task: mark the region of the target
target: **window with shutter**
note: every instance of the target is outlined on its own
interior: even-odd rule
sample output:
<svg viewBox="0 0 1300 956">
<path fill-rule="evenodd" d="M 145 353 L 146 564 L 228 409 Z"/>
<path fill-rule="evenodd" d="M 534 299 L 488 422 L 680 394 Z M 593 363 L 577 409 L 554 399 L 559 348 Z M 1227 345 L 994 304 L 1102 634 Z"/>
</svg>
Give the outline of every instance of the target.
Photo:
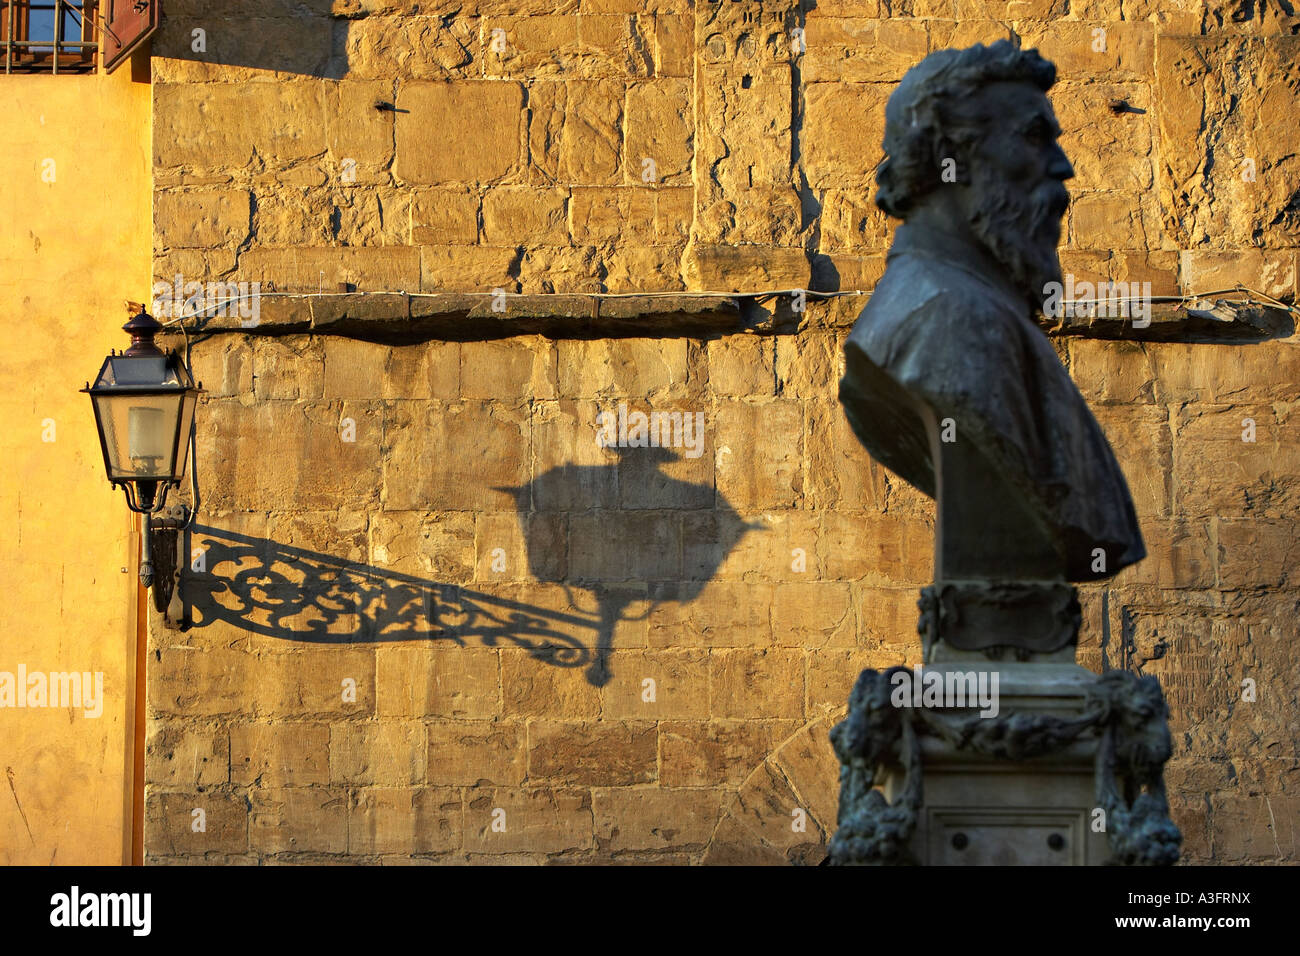
<svg viewBox="0 0 1300 956">
<path fill-rule="evenodd" d="M 105 71 L 111 73 L 138 47 L 154 33 L 158 26 L 160 11 L 160 0 L 100 0 L 103 6 L 104 32 L 103 42 Z"/>
</svg>

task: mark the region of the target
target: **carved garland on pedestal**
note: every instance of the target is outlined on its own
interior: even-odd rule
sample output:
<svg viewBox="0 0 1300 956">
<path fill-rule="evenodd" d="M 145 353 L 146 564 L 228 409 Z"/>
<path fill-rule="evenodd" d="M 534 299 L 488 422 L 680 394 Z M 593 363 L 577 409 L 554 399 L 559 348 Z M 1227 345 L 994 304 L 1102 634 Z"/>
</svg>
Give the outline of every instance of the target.
<svg viewBox="0 0 1300 956">
<path fill-rule="evenodd" d="M 1113 670 L 1099 677 L 1089 688 L 1084 714 L 1074 720 L 1047 714 L 1012 713 L 993 719 L 969 713 L 894 706 L 890 700 L 894 673 L 911 671 L 899 666 L 883 672 L 863 670 L 851 694 L 848 717 L 830 731 L 831 742 L 841 762 L 838 828 L 830 844 L 830 865 L 871 865 L 916 863 L 907 848 L 922 804 L 921 735 L 930 734 L 956 747 L 1000 759 L 1019 761 L 1060 751 L 1089 729 L 1101 736 L 1096 759 L 1096 802 L 1105 812 L 1108 837 L 1116 862 L 1125 865 L 1170 865 L 1178 860 L 1181 834 L 1169 818 L 1162 770 L 1173 749 L 1166 721 L 1168 711 L 1157 678 Z M 903 791 L 891 806 L 873 785 L 876 768 L 889 762 L 904 767 Z"/>
</svg>

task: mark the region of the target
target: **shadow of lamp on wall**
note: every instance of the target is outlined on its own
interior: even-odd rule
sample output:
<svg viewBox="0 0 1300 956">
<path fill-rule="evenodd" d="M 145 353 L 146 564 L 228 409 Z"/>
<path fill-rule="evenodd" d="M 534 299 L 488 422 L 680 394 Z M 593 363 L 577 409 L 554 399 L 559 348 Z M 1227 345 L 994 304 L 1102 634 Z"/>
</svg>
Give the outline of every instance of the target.
<svg viewBox="0 0 1300 956">
<path fill-rule="evenodd" d="M 525 543 L 530 573 L 535 580 L 590 591 L 600 609 L 597 642 L 585 677 L 593 686 L 605 686 L 612 678 L 609 662 L 614 633 L 628 605 L 643 598 L 637 590 L 603 586 L 613 580 L 652 586 L 645 616 L 666 600 L 685 603 L 696 598 L 732 549 L 747 532 L 764 529 L 762 522 L 745 522 L 711 486 L 698 485 L 666 475 L 659 466 L 677 460 L 677 454 L 665 447 L 610 448 L 621 456 L 617 465 L 560 465 L 541 474 L 523 486 L 494 488 L 514 498 Z M 601 541 L 574 539 L 570 546 L 608 558 L 615 566 L 602 569 L 599 578 L 571 577 L 567 572 L 558 576 L 547 549 L 553 546 L 548 536 L 535 534 L 527 518 L 536 511 L 561 510 L 573 497 L 572 489 L 596 489 L 620 476 L 620 508 L 603 511 L 602 521 L 588 524 L 588 533 Z M 702 491 L 717 499 L 712 510 L 719 532 L 707 546 L 697 541 L 689 574 L 666 569 L 661 553 L 675 540 L 668 526 L 680 517 L 673 504 L 698 498 Z"/>
<path fill-rule="evenodd" d="M 424 580 L 194 524 L 194 512 L 184 503 L 166 507 L 168 491 L 182 482 L 192 443 L 195 408 L 202 390 L 178 353 L 162 351 L 153 340 L 164 328 L 139 305 L 131 303 L 130 348 L 107 356 L 94 384 L 83 388 L 91 397 L 108 479 L 124 491 L 130 510 L 144 515 L 140 577 L 168 628 L 202 626 L 219 619 L 277 638 L 335 643 L 427 637 L 458 642 L 475 635 L 491 646 L 505 639 L 558 666 L 587 665 L 586 680 L 598 687 L 610 682 L 614 634 L 630 603 L 647 602 L 643 617 L 662 604 L 694 601 L 742 536 L 766 525 L 743 520 L 711 482 L 691 483 L 665 473 L 661 467 L 678 456 L 661 446 L 618 449 L 619 462 L 596 465 L 565 464 L 548 470 L 524 486 L 495 489 L 514 497 L 533 580 L 591 592 L 599 613 L 582 614 L 571 599 L 569 611 L 549 610 L 451 585 Z M 556 545 L 529 520 L 539 512 L 570 514 L 576 510 L 592 520 L 569 532 L 570 551 L 584 556 L 580 569 L 559 571 L 547 551 Z M 207 574 L 186 579 L 198 620 L 186 620 L 179 535 L 185 530 L 210 533 Z M 595 630 L 597 639 L 590 652 L 568 632 L 574 628 Z M 681 526 L 688 516 L 694 519 L 690 533 Z"/>
<path fill-rule="evenodd" d="M 131 337 L 131 345 L 123 352 L 113 351 L 105 359 L 94 383 L 80 390 L 90 394 L 107 476 L 113 486 L 123 488 L 129 509 L 144 516 L 140 573 L 141 584 L 152 590 L 156 609 L 174 623 L 179 620 L 179 576 L 175 540 L 177 531 L 188 524 L 192 513 L 182 504 L 166 508 L 167 492 L 183 479 L 190 446 L 195 407 L 202 388 L 195 385 L 192 374 L 180 356 L 173 351 L 163 352 L 153 340 L 164 329 L 140 304 L 127 303 L 133 317 L 122 327 Z M 163 556 L 159 574 L 155 574 L 153 555 Z"/>
<path fill-rule="evenodd" d="M 567 608 L 529 603 L 487 585 L 485 590 L 434 580 L 229 529 L 192 522 L 194 552 L 204 555 L 202 572 L 190 566 L 183 571 L 185 608 L 193 614 L 186 624 L 200 629 L 221 621 L 246 632 L 287 641 L 340 646 L 421 640 L 466 646 L 474 640 L 487 647 L 508 646 L 527 652 L 538 664 L 567 669 L 583 668 L 588 682 L 598 687 L 610 681 L 614 632 L 630 603 L 646 601 L 645 617 L 656 606 L 695 600 L 736 544 L 748 532 L 766 528 L 760 521 L 744 521 L 717 493 L 713 483 L 694 484 L 665 475 L 658 466 L 672 455 L 664 449 L 640 448 L 621 455 L 618 463 L 593 466 L 566 464 L 545 471 L 529 484 L 509 489 L 518 508 L 531 580 L 560 585 L 568 598 Z M 604 506 L 584 513 L 589 520 L 571 531 L 572 550 L 585 555 L 574 574 L 566 573 L 569 562 L 555 553 L 557 542 L 530 519 L 544 513 L 570 515 L 575 502 L 594 498 Z M 697 525 L 678 541 L 671 525 L 692 516 Z M 570 589 L 588 592 L 594 600 L 595 613 L 575 600 Z M 701 506 L 693 512 L 673 510 L 683 500 Z M 679 567 L 672 553 L 679 546 L 685 567 Z"/>
</svg>

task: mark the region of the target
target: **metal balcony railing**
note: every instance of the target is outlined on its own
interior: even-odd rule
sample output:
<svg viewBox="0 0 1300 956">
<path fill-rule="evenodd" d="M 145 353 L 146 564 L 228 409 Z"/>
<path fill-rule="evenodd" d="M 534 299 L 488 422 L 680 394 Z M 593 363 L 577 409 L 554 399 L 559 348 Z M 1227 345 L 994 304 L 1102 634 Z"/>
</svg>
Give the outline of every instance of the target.
<svg viewBox="0 0 1300 956">
<path fill-rule="evenodd" d="M 0 55 L 3 59 L 5 73 L 95 73 L 98 47 L 97 0 L 0 0 Z"/>
</svg>

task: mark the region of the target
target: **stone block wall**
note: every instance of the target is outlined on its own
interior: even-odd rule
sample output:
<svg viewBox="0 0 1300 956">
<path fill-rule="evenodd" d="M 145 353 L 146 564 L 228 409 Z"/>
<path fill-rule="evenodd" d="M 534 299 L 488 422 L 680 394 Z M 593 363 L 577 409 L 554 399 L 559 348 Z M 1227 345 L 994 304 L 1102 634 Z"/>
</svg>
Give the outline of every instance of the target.
<svg viewBox="0 0 1300 956">
<path fill-rule="evenodd" d="M 184 0 L 173 5 L 154 48 L 154 148 L 157 273 L 166 277 L 239 279 L 282 290 L 358 289 L 555 292 L 870 288 L 881 273 L 892 227 L 871 201 L 886 99 L 901 73 L 931 50 L 1007 38 L 1038 48 L 1059 66 L 1052 96 L 1076 174 L 1062 261 L 1080 280 L 1150 281 L 1155 295 L 1246 285 L 1274 296 L 1294 293 L 1298 168 L 1285 118 L 1296 114 L 1297 19 L 1268 4 L 1172 1 L 1142 4 L 961 0 L 890 4 L 889 0 L 606 0 L 433 2 L 349 0 L 228 4 L 220 14 Z"/>
<path fill-rule="evenodd" d="M 210 390 L 198 428 L 202 509 L 188 549 L 199 561 L 184 583 L 195 627 L 175 633 L 152 621 L 148 849 L 154 861 L 315 859 L 344 854 L 369 861 L 517 858 L 526 860 L 815 861 L 834 822 L 835 764 L 826 736 L 859 669 L 918 662 L 914 599 L 931 574 L 932 507 L 857 451 L 834 399 L 843 328 L 792 335 L 554 341 L 539 337 L 394 346 L 333 336 L 218 335 L 194 347 L 196 371 Z M 1293 569 L 1297 487 L 1294 381 L 1300 353 L 1290 341 L 1244 346 L 1070 340 L 1061 350 L 1117 450 L 1140 511 L 1150 557 L 1104 587 L 1085 588 L 1085 665 L 1141 667 L 1163 679 L 1178 748 L 1168 778 L 1189 861 L 1288 861 L 1295 817 L 1296 657 L 1290 643 L 1298 602 Z M 702 454 L 657 461 L 657 449 L 599 447 L 597 414 L 626 408 L 703 413 Z M 207 831 L 191 832 L 193 810 L 206 809 Z M 1255 422 L 1255 442 L 1242 441 L 1245 419 Z"/>
<path fill-rule="evenodd" d="M 470 316 L 452 336 L 403 338 L 397 319 L 366 339 L 281 324 L 195 337 L 193 361 L 209 392 L 198 417 L 200 511 L 187 544 L 191 629 L 150 628 L 147 850 L 151 862 L 476 861 L 817 862 L 835 818 L 836 766 L 826 737 L 860 668 L 918 662 L 914 599 L 931 574 L 932 506 L 867 459 L 836 403 L 842 339 L 861 301 L 810 302 L 797 328 L 704 337 L 647 319 L 637 336 L 488 337 Z M 1296 114 L 1296 22 L 1259 5 L 990 2 L 583 0 L 240 2 L 220 14 L 177 0 L 154 47 L 155 278 L 261 282 L 264 292 L 371 291 L 575 293 L 869 289 L 881 272 L 892 228 L 871 203 L 885 97 L 904 70 L 931 49 L 1014 35 L 1058 62 L 1055 104 L 1076 171 L 1062 262 L 1077 278 L 1151 281 L 1153 295 L 1246 286 L 1291 301 L 1295 291 L 1298 173 L 1282 117 Z M 1291 568 L 1300 467 L 1294 448 L 1300 354 L 1292 337 L 1245 345 L 1059 338 L 1057 348 L 1111 438 L 1133 489 L 1151 557 L 1085 597 L 1084 663 L 1159 673 L 1170 700 L 1177 753 L 1168 776 L 1188 862 L 1294 862 L 1299 673 L 1290 641 L 1300 596 Z M 704 416 L 699 449 L 601 448 L 597 415 L 625 410 Z"/>
<path fill-rule="evenodd" d="M 199 428 L 201 511 L 187 551 L 200 557 L 184 583 L 195 626 L 183 633 L 152 627 L 149 851 L 154 857 L 247 860 L 348 853 L 369 860 L 520 855 L 526 860 L 630 858 L 683 862 L 816 855 L 833 823 L 836 767 L 825 735 L 860 668 L 916 658 L 914 600 L 931 573 L 932 508 L 855 451 L 833 396 L 840 334 L 826 331 L 802 336 L 440 342 L 398 347 L 332 336 L 218 336 L 195 347 L 195 369 L 210 391 Z M 698 444 L 675 448 L 600 448 L 594 421 L 624 408 L 702 416 Z M 193 809 L 207 808 L 207 831 L 190 831 Z M 504 811 L 505 831 L 492 830 L 494 811 Z"/>
</svg>

